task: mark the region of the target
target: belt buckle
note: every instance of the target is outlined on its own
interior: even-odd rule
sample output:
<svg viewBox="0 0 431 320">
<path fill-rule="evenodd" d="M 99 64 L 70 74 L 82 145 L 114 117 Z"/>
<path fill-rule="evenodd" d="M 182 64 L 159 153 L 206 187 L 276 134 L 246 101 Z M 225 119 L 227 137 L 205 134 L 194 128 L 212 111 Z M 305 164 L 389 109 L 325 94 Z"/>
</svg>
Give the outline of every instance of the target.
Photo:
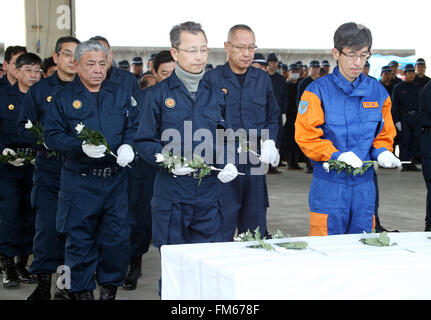
<svg viewBox="0 0 431 320">
<path fill-rule="evenodd" d="M 112 169 L 109 167 L 105 168 L 103 170 L 103 178 L 110 177 L 112 174 Z"/>
</svg>

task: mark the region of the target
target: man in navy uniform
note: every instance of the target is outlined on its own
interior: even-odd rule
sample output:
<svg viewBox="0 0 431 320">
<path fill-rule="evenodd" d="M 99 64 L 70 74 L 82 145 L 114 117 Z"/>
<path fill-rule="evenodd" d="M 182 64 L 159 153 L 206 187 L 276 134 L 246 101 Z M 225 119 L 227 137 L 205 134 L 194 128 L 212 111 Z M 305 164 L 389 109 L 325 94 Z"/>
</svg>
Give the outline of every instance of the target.
<svg viewBox="0 0 431 320">
<path fill-rule="evenodd" d="M 282 115 L 286 115 L 288 105 L 287 87 L 286 82 L 282 75 L 277 72 L 278 68 L 278 59 L 275 53 L 269 53 L 267 57 L 267 71 L 271 79 L 273 86 L 274 94 L 277 100 L 280 109 L 278 123 L 279 128 L 276 142 L 276 146 L 279 150 L 282 144 L 282 137 L 283 139 L 282 130 L 283 124 Z M 268 173 L 281 173 L 274 167 L 270 166 Z"/>
<path fill-rule="evenodd" d="M 38 285 L 27 300 L 51 300 L 51 281 L 52 273 L 56 273 L 58 267 L 64 264 L 65 237 L 55 230 L 58 195 L 60 185 L 61 169 L 64 161 L 60 154 L 54 154 L 42 145 L 37 143 L 39 138 L 26 128 L 28 120 L 34 125 L 44 126 L 44 121 L 51 104 L 52 98 L 59 89 L 72 82 L 75 78 L 76 70 L 74 63 L 74 53 L 76 46 L 80 43 L 78 39 L 67 36 L 58 39 L 55 46 L 55 51 L 52 56 L 57 66 L 57 71 L 51 76 L 40 81 L 31 87 L 24 99 L 23 106 L 17 123 L 18 127 L 18 132 L 24 141 L 31 144 L 38 150 L 35 163 L 32 194 L 32 205 L 36 212 L 35 233 L 33 244 L 33 252 L 34 258 L 29 271 L 36 276 Z M 68 292 L 55 286 L 54 299 L 70 299 Z"/>
<path fill-rule="evenodd" d="M 421 145 L 421 151 L 422 171 L 423 175 L 426 185 L 427 191 L 426 206 L 425 227 L 425 231 L 431 231 L 431 82 L 428 82 L 423 88 L 420 93 L 419 112 L 420 126 L 422 130 Z"/>
<path fill-rule="evenodd" d="M 279 117 L 280 109 L 276 100 L 271 80 L 267 73 L 250 66 L 253 60 L 254 54 L 256 48 L 254 31 L 246 25 L 235 25 L 229 31 L 227 41 L 223 44 L 228 57 L 228 62 L 207 73 L 205 77 L 212 83 L 222 88 L 226 94 L 229 116 L 232 122 L 233 130 L 246 129 L 247 137 L 241 137 L 250 143 L 250 148 L 259 154 L 261 163 L 271 164 L 275 167 L 278 165 L 280 157 L 275 143 L 277 139 L 279 127 Z M 238 170 L 246 175 L 240 176 L 231 183 L 223 184 L 222 209 L 224 222 L 223 223 L 222 241 L 232 241 L 237 227 L 239 234 L 248 230 L 253 231 L 258 227 L 263 236 L 267 233 L 266 220 L 266 211 L 269 204 L 266 177 L 263 171 L 256 168 L 260 163 L 252 164 L 249 158 L 245 163 L 238 163 Z"/>
<path fill-rule="evenodd" d="M 3 274 L 3 286 L 8 287 L 15 287 L 19 285 L 19 281 L 33 283 L 34 279 L 25 267 L 29 256 L 32 252 L 32 247 L 34 232 L 34 211 L 31 206 L 30 197 L 32 187 L 33 165 L 18 155 L 31 156 L 36 152 L 31 145 L 22 140 L 18 134 L 16 124 L 22 105 L 23 98 L 33 84 L 40 80 L 42 60 L 34 53 L 23 53 L 16 61 L 14 71 L 17 82 L 12 86 L 8 86 L 0 92 L 0 148 L 3 156 L 12 155 L 15 159 L 0 163 L 0 256 Z M 15 255 L 17 260 L 15 265 L 14 259 Z"/>
<path fill-rule="evenodd" d="M 6 73 L 0 80 L 0 90 L 5 87 L 12 86 L 16 83 L 17 79 L 15 73 L 16 65 L 16 61 L 19 56 L 27 52 L 26 48 L 21 46 L 9 46 L 5 51 L 4 57 L 4 61 L 2 67 Z"/>
<path fill-rule="evenodd" d="M 419 95 L 421 88 L 420 84 L 414 81 L 415 75 L 415 67 L 411 64 L 407 64 L 404 69 L 405 80 L 394 86 L 392 97 L 392 108 L 393 120 L 397 129 L 400 131 L 400 161 L 412 161 L 412 164 L 402 164 L 402 171 L 421 171 L 415 164 L 420 151 L 420 141 L 421 131 L 419 123 L 419 117 L 418 113 L 419 105 Z"/>
<path fill-rule="evenodd" d="M 137 112 L 137 108 L 128 92 L 121 86 L 110 81 L 105 81 L 109 54 L 105 47 L 97 41 L 90 40 L 81 43 L 76 47 L 74 55 L 78 75 L 71 84 L 59 90 L 52 99 L 53 106 L 49 108 L 45 121 L 44 138 L 48 148 L 64 154 L 65 160 L 62 171 L 58 205 L 56 227 L 59 232 L 64 232 L 66 236 L 65 265 L 70 268 L 71 282 L 71 290 L 77 299 L 93 300 L 95 287 L 94 274 L 100 287 L 100 300 L 115 300 L 117 287 L 122 285 L 125 277 L 130 256 L 129 234 L 130 228 L 127 187 L 127 177 L 124 167 L 133 161 L 135 154 L 131 146 L 136 130 L 132 125 Z M 99 132 L 106 138 L 107 146 L 101 141 L 95 145 L 82 140 L 78 135 L 82 127 Z M 108 145 L 113 155 L 106 151 Z"/>
<path fill-rule="evenodd" d="M 418 58 L 415 65 L 415 73 L 416 73 L 414 81 L 418 83 L 420 85 L 421 89 L 430 79 L 429 77 L 425 75 L 426 68 L 426 64 L 424 59 L 422 58 Z"/>
<path fill-rule="evenodd" d="M 207 38 L 200 24 L 193 22 L 185 22 L 173 27 L 170 33 L 171 53 L 177 65 L 171 76 L 155 85 L 144 97 L 144 109 L 141 115 L 140 124 L 134 142 L 140 156 L 146 161 L 159 169 L 154 182 L 154 189 L 152 201 L 152 236 L 154 246 L 158 248 L 166 244 L 196 243 L 218 241 L 221 223 L 220 188 L 217 178 L 224 183 L 234 180 L 238 173 L 233 164 L 228 164 L 218 173 L 214 170 L 199 183 L 197 171 L 187 166 L 179 164 L 170 173 L 156 162 L 155 154 L 172 152 L 174 156 L 183 156 L 190 161 L 195 153 L 195 148 L 201 144 L 205 143 L 204 155 L 198 153 L 208 165 L 219 166 L 224 156 L 219 147 L 216 130 L 225 128 L 230 122 L 225 117 L 226 100 L 222 89 L 211 84 L 203 77 L 208 55 Z M 195 133 L 207 132 L 212 138 L 205 136 L 204 142 L 191 140 Z M 176 135 L 171 143 L 170 134 Z"/>
</svg>

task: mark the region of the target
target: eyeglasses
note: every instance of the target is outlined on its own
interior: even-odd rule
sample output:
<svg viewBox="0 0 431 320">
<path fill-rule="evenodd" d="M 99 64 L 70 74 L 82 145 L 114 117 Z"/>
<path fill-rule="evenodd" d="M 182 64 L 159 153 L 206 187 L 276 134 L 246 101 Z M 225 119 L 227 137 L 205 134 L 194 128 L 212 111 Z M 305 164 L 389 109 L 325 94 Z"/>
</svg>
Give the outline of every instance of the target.
<svg viewBox="0 0 431 320">
<path fill-rule="evenodd" d="M 18 70 L 20 70 L 26 73 L 32 73 L 39 74 L 43 71 L 41 69 L 37 69 L 25 68 L 21 68 Z"/>
<path fill-rule="evenodd" d="M 65 52 L 57 52 L 57 55 L 62 55 L 66 57 L 67 58 L 71 58 L 73 57 L 73 53 L 67 51 Z"/>
<path fill-rule="evenodd" d="M 358 58 L 360 58 L 361 61 L 365 61 L 372 55 L 369 52 L 359 55 L 355 53 L 349 53 L 347 54 L 340 50 L 341 54 L 345 55 L 348 61 L 352 62 L 356 60 Z"/>
<path fill-rule="evenodd" d="M 251 52 L 255 51 L 257 47 L 256 45 L 244 46 L 245 45 L 238 46 L 233 44 L 229 42 L 228 43 L 238 50 L 242 52 L 246 50 L 249 50 L 247 51 Z"/>
<path fill-rule="evenodd" d="M 193 49 L 189 50 L 185 49 L 183 49 L 176 47 L 177 50 L 185 52 L 187 54 L 192 55 L 196 55 L 199 51 L 202 54 L 207 54 L 210 50 L 209 48 Z"/>
</svg>

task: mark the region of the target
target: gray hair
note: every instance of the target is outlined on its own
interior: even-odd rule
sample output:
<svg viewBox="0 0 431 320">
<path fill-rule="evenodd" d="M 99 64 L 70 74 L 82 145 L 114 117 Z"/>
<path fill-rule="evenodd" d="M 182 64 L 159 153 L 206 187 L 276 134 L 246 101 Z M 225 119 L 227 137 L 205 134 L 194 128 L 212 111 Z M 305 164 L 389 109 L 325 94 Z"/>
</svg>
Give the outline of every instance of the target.
<svg viewBox="0 0 431 320">
<path fill-rule="evenodd" d="M 172 48 L 177 48 L 181 44 L 180 37 L 181 32 L 185 31 L 196 35 L 200 32 L 204 34 L 206 41 L 207 39 L 206 35 L 200 23 L 196 23 L 191 21 L 189 21 L 174 26 L 171 30 L 170 33 L 170 40 Z"/>
<path fill-rule="evenodd" d="M 92 51 L 98 52 L 99 51 L 103 51 L 105 54 L 106 58 L 108 58 L 108 52 L 105 46 L 99 42 L 95 40 L 87 40 L 89 41 L 82 42 L 77 46 L 74 52 L 74 57 L 77 62 L 79 62 L 84 53 Z"/>
</svg>

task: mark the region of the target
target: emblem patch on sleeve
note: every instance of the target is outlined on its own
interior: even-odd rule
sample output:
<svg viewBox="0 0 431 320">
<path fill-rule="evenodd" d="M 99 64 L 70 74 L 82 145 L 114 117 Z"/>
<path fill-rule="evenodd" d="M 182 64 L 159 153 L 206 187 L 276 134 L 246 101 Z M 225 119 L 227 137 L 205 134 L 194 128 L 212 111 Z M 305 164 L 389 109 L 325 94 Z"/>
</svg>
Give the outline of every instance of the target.
<svg viewBox="0 0 431 320">
<path fill-rule="evenodd" d="M 301 100 L 298 106 L 298 113 L 302 115 L 303 114 L 308 110 L 308 101 L 302 100 Z"/>
</svg>

